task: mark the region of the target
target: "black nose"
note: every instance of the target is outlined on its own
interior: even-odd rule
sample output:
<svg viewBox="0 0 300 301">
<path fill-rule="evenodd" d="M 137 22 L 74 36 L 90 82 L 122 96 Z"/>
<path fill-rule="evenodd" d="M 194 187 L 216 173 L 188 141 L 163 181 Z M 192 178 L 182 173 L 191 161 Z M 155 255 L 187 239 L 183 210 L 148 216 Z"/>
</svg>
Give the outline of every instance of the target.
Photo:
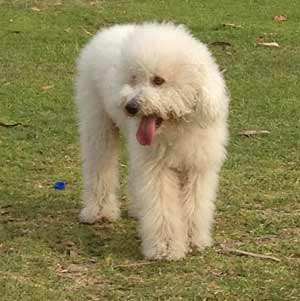
<svg viewBox="0 0 300 301">
<path fill-rule="evenodd" d="M 125 107 L 126 111 L 131 115 L 135 115 L 139 112 L 140 108 L 140 106 L 138 100 L 139 99 L 134 98 L 128 102 Z"/>
</svg>

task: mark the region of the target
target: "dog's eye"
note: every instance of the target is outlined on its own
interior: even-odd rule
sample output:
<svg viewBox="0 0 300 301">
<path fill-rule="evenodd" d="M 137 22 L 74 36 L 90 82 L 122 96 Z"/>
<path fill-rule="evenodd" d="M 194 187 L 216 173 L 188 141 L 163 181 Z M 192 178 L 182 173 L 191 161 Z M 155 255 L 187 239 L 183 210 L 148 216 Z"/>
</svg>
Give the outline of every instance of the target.
<svg viewBox="0 0 300 301">
<path fill-rule="evenodd" d="M 151 81 L 154 86 L 160 86 L 165 83 L 165 81 L 162 77 L 158 76 L 154 76 Z"/>
<path fill-rule="evenodd" d="M 130 83 L 132 84 L 136 84 L 137 80 L 137 76 L 136 75 L 132 75 L 130 79 Z"/>
</svg>

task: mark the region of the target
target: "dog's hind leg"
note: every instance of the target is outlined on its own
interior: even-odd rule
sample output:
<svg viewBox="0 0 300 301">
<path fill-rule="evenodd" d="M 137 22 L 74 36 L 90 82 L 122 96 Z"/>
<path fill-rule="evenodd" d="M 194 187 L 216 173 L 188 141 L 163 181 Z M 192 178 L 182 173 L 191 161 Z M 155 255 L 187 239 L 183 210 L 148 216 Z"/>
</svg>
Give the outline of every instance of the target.
<svg viewBox="0 0 300 301">
<path fill-rule="evenodd" d="M 188 175 L 188 180 L 183 190 L 183 207 L 186 218 L 188 222 L 188 229 L 189 243 L 191 248 L 201 250 L 208 246 L 212 245 L 211 231 L 214 219 L 215 201 L 218 183 L 218 173 L 212 170 L 200 173 L 193 172 Z"/>
<path fill-rule="evenodd" d="M 77 93 L 78 106 L 79 108 L 81 153 L 82 159 L 83 185 L 84 183 L 83 200 L 83 208 L 80 214 L 80 221 L 86 223 L 93 223 L 98 220 L 105 219 L 112 221 L 117 219 L 120 214 L 119 206 L 116 195 L 119 184 L 118 173 L 119 137 L 118 130 L 107 114 L 104 111 L 100 102 L 92 92 L 85 93 Z"/>
</svg>

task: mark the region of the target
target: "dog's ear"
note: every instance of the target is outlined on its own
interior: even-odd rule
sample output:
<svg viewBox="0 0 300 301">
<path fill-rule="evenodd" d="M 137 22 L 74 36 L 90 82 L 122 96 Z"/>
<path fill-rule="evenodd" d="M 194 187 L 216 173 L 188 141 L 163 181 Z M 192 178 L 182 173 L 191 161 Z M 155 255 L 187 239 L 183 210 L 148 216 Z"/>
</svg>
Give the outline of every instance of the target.
<svg viewBox="0 0 300 301">
<path fill-rule="evenodd" d="M 208 124 L 227 119 L 228 113 L 229 94 L 228 90 L 225 85 L 224 81 L 221 74 L 219 78 L 209 79 L 207 81 L 201 88 L 199 92 L 199 98 L 197 102 L 196 109 L 199 115 L 201 115 L 201 120 Z"/>
</svg>

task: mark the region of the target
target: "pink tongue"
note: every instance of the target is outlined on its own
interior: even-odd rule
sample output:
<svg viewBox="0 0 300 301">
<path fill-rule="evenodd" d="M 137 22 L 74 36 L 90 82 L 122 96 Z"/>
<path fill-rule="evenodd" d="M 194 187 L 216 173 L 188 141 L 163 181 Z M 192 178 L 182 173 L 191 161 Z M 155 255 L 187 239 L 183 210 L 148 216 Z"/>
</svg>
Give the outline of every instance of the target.
<svg viewBox="0 0 300 301">
<path fill-rule="evenodd" d="M 155 134 L 156 128 L 155 121 L 156 121 L 155 117 L 142 117 L 138 130 L 136 134 L 136 137 L 138 141 L 141 145 L 151 145 L 153 138 Z"/>
</svg>

